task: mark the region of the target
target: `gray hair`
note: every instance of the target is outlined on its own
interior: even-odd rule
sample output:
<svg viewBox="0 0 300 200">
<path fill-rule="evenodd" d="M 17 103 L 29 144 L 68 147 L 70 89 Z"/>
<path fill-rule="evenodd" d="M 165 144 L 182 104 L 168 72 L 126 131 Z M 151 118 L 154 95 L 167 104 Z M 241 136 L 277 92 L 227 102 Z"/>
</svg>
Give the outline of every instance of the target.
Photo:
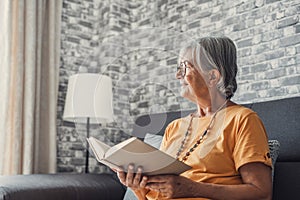
<svg viewBox="0 0 300 200">
<path fill-rule="evenodd" d="M 185 55 L 190 52 L 192 57 L 191 63 L 196 67 L 202 72 L 207 72 L 210 70 L 215 69 L 219 71 L 221 75 L 219 82 L 217 83 L 217 87 L 220 92 L 225 95 L 227 99 L 230 99 L 234 94 L 237 89 L 236 75 L 237 73 L 237 60 L 236 49 L 235 45 L 232 40 L 226 37 L 206 37 L 200 39 L 197 43 L 193 43 L 187 46 L 180 51 L 180 57 Z"/>
</svg>

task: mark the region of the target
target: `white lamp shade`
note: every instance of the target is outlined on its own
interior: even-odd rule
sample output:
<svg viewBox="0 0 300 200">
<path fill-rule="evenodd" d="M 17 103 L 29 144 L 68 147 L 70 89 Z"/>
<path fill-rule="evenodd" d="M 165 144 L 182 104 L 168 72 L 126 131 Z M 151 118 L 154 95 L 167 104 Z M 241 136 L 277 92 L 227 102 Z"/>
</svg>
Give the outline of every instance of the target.
<svg viewBox="0 0 300 200">
<path fill-rule="evenodd" d="M 71 121 L 77 123 L 86 123 L 88 118 L 90 118 L 90 124 L 112 122 L 113 120 L 112 94 L 112 82 L 110 77 L 104 75 L 88 73 L 83 73 L 70 76 L 68 84 L 67 94 L 65 104 L 63 118 L 66 121 Z"/>
</svg>

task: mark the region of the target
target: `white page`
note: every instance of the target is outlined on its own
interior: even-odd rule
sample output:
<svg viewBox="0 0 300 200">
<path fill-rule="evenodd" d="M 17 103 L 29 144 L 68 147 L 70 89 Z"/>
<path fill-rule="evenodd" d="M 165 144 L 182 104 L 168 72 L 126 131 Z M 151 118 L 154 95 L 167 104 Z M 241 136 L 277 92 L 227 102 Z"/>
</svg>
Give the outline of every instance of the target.
<svg viewBox="0 0 300 200">
<path fill-rule="evenodd" d="M 97 139 L 93 137 L 91 137 L 87 139 L 94 153 L 98 160 L 101 159 L 103 159 L 105 154 L 111 147 Z"/>
</svg>

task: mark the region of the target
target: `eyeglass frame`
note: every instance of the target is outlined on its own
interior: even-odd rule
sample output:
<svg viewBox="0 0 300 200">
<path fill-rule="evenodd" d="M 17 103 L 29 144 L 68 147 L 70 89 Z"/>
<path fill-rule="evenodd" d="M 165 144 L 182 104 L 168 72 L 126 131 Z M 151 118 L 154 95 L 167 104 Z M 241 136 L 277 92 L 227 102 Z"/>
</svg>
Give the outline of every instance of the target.
<svg viewBox="0 0 300 200">
<path fill-rule="evenodd" d="M 191 67 L 187 66 L 189 65 L 192 66 L 192 65 L 189 61 L 185 60 L 181 62 L 180 62 L 178 67 L 177 65 L 177 69 L 176 73 L 179 73 L 180 72 L 181 77 L 184 77 L 186 74 L 186 69 Z M 183 64 L 183 68 L 182 66 Z M 184 67 L 184 71 L 183 69 Z"/>
</svg>

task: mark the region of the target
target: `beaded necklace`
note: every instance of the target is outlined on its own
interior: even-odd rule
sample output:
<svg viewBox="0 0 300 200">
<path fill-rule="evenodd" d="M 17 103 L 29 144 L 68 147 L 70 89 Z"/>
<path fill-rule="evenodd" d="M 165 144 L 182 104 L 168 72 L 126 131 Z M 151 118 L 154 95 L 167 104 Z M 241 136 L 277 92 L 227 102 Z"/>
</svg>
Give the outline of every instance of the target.
<svg viewBox="0 0 300 200">
<path fill-rule="evenodd" d="M 226 105 L 229 100 L 227 99 L 216 111 L 213 115 L 207 127 L 203 133 L 193 146 L 187 151 L 181 160 L 183 162 L 185 162 L 193 151 L 202 143 L 204 138 L 207 134 L 210 129 L 212 128 L 211 126 L 215 118 L 217 113 Z M 194 117 L 194 113 L 190 115 L 192 116 L 191 117 L 188 128 L 185 134 L 184 138 L 181 143 L 181 145 L 178 150 L 176 156 L 177 159 L 180 160 L 179 157 L 183 150 L 188 136 L 191 134 L 192 125 L 192 121 Z"/>
</svg>

